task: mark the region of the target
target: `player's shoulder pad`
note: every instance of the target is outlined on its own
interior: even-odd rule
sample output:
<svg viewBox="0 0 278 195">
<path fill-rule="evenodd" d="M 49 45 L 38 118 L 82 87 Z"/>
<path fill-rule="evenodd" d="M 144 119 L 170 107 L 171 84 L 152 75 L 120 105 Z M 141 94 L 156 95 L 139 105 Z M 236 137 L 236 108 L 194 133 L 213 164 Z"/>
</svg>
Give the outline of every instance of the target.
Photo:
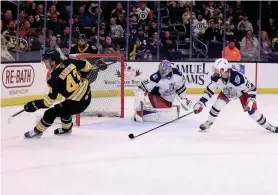
<svg viewBox="0 0 278 195">
<path fill-rule="evenodd" d="M 174 74 L 181 76 L 182 76 L 182 73 L 176 68 L 171 69 L 173 70 L 173 74 L 176 75 Z"/>
<path fill-rule="evenodd" d="M 216 82 L 220 79 L 220 77 L 215 75 L 212 75 L 211 77 L 211 81 Z"/>
<path fill-rule="evenodd" d="M 245 84 L 245 79 L 243 74 L 238 71 L 234 70 L 230 70 L 230 77 L 229 82 L 233 84 L 235 86 L 239 86 L 243 84 L 244 82 Z"/>
<path fill-rule="evenodd" d="M 150 76 L 150 80 L 153 82 L 158 83 L 161 79 L 161 75 L 157 72 L 155 73 Z"/>
</svg>

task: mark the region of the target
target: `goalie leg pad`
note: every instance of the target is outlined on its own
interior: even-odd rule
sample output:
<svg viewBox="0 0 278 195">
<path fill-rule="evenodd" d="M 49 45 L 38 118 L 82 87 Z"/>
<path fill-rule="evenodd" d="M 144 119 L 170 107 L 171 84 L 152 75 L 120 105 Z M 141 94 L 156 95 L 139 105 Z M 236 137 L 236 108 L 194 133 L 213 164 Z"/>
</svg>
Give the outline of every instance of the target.
<svg viewBox="0 0 278 195">
<path fill-rule="evenodd" d="M 161 97 L 157 95 L 154 95 L 150 93 L 148 93 L 148 97 L 150 101 L 150 102 L 154 108 L 170 108 L 172 107 L 172 103 L 165 100 Z"/>
<path fill-rule="evenodd" d="M 177 106 L 170 108 L 157 108 L 145 109 L 141 111 L 136 111 L 136 115 L 140 117 L 145 122 L 159 122 L 163 123 L 168 122 L 172 120 L 177 119 L 179 116 L 179 107 Z"/>
</svg>

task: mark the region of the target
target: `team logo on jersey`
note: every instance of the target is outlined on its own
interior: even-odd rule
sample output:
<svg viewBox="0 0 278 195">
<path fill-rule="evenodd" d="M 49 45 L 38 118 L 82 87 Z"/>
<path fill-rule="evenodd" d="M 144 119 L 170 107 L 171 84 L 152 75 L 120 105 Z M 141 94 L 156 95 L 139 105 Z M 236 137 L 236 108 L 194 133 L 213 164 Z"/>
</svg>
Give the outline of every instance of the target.
<svg viewBox="0 0 278 195">
<path fill-rule="evenodd" d="M 203 30 L 204 28 L 204 24 L 202 23 L 198 23 L 196 27 L 198 28 L 196 29 Z"/>
<path fill-rule="evenodd" d="M 140 12 L 139 14 L 139 18 L 143 20 L 147 18 L 147 13 L 143 12 Z"/>
<path fill-rule="evenodd" d="M 233 87 L 227 86 L 229 87 L 224 87 L 222 91 L 224 95 L 228 98 L 233 98 L 237 96 L 236 90 L 235 92 L 233 89 Z"/>
<path fill-rule="evenodd" d="M 125 63 L 125 67 L 124 78 L 127 80 L 132 79 L 136 77 L 137 77 L 143 73 L 141 71 L 140 73 L 140 69 L 137 69 L 137 70 L 128 65 L 126 64 L 128 63 Z M 121 77 L 120 70 L 117 70 L 116 73 L 117 76 L 120 77 Z"/>
<path fill-rule="evenodd" d="M 177 86 L 175 82 L 171 83 L 169 83 L 169 88 L 165 90 L 163 94 L 164 96 L 168 96 L 174 94 L 178 86 Z"/>
</svg>

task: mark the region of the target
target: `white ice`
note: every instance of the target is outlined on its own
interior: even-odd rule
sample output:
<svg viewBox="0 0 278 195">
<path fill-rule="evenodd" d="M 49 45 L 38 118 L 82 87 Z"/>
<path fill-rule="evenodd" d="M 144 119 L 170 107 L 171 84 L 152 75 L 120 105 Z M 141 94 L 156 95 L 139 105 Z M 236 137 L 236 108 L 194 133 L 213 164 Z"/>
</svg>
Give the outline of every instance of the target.
<svg viewBox="0 0 278 195">
<path fill-rule="evenodd" d="M 137 134 L 160 124 L 144 124 L 132 122 L 129 118 L 132 114 L 133 98 L 126 98 L 126 119 L 85 118 L 86 125 L 74 129 L 71 136 L 54 136 L 53 131 L 57 126 L 50 127 L 40 139 L 27 140 L 23 138 L 24 132 L 32 129 L 35 124 L 36 118 L 34 114 L 24 113 L 15 118 L 11 124 L 7 123 L 7 117 L 21 109 L 21 106 L 7 107 L 1 109 L 2 114 L 1 121 L 1 163 L 1 191 L 3 195 L 134 195 L 278 195 L 278 134 L 270 133 L 262 128 L 244 113 L 238 100 L 231 102 L 221 113 L 214 125 L 206 132 L 198 132 L 198 126 L 206 120 L 211 103 L 201 115 L 191 115 L 177 122 L 133 140 L 128 140 L 128 133 Z M 278 125 L 278 95 L 257 95 L 259 109 L 273 124 Z M 194 102 L 198 99 L 198 95 L 189 96 Z"/>
</svg>

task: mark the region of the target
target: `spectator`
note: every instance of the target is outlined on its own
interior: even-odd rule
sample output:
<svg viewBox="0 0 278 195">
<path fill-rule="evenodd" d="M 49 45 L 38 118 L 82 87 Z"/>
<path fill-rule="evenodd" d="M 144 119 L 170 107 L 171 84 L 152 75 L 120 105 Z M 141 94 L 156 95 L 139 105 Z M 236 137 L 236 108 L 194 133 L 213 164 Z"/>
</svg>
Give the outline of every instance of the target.
<svg viewBox="0 0 278 195">
<path fill-rule="evenodd" d="M 29 24 L 30 22 L 30 27 L 31 29 L 36 31 L 38 28 L 38 24 L 35 20 L 34 16 L 33 15 L 29 15 L 28 18 Z"/>
<path fill-rule="evenodd" d="M 227 9 L 228 5 L 225 9 L 225 2 L 222 0 L 221 0 L 219 4 L 219 8 L 221 11 L 221 13 L 224 13 Z"/>
<path fill-rule="evenodd" d="M 100 44 L 103 45 L 104 45 L 107 34 L 108 34 L 106 26 L 104 22 L 102 22 L 100 28 L 99 36 Z"/>
<path fill-rule="evenodd" d="M 241 21 L 243 16 L 245 13 L 244 14 L 244 9 L 241 4 L 241 1 L 239 0 L 237 1 L 236 2 L 236 8 L 234 10 L 235 17 L 234 19 L 234 23 L 236 24 L 240 21 Z"/>
<path fill-rule="evenodd" d="M 223 14 L 222 14 L 220 9 L 219 6 L 216 6 L 214 11 L 213 16 L 217 16 L 221 21 L 223 18 Z"/>
<path fill-rule="evenodd" d="M 137 22 L 139 20 L 139 16 L 137 12 L 137 10 L 135 6 L 134 5 L 131 9 L 131 11 L 129 17 L 131 20 L 134 16 L 137 18 Z"/>
<path fill-rule="evenodd" d="M 272 41 L 272 48 L 274 52 L 278 52 L 278 31 L 277 29 L 276 36 Z"/>
<path fill-rule="evenodd" d="M 28 15 L 32 15 L 36 14 L 36 4 L 32 1 L 21 1 L 20 6 L 20 10 L 23 10 L 24 12 L 30 14 Z"/>
<path fill-rule="evenodd" d="M 225 13 L 227 13 L 226 18 L 227 16 L 227 21 L 230 21 L 231 23 L 235 23 L 235 14 L 233 9 L 234 8 L 230 6 L 228 9 L 229 10 Z"/>
<path fill-rule="evenodd" d="M 71 27 L 67 26 L 63 29 L 63 33 L 61 35 L 61 39 L 59 45 L 61 48 L 69 48 L 69 38 L 70 28 Z"/>
<path fill-rule="evenodd" d="M 105 42 L 102 48 L 102 53 L 116 53 L 116 52 L 119 47 L 120 46 L 114 43 L 112 43 L 112 41 L 111 37 L 107 36 L 105 39 Z"/>
<path fill-rule="evenodd" d="M 37 37 L 37 34 L 34 30 L 30 29 L 30 22 L 27 20 L 25 20 L 23 24 L 22 30 L 20 32 L 20 37 L 24 38 L 28 37 L 27 38 L 30 36 Z"/>
<path fill-rule="evenodd" d="M 114 18 L 111 18 L 110 21 L 110 30 L 109 35 L 112 39 L 113 40 L 117 40 L 122 38 L 123 36 L 123 30 L 122 26 L 116 24 L 116 22 Z"/>
<path fill-rule="evenodd" d="M 277 25 L 274 24 L 274 22 L 273 18 L 269 18 L 268 24 L 267 27 L 267 31 L 270 39 L 273 39 L 276 35 L 276 31 L 278 30 Z"/>
<path fill-rule="evenodd" d="M 7 41 L 1 32 L 1 61 L 15 61 L 15 60 L 11 54 L 9 52 L 7 48 Z M 3 27 L 2 19 L 1 21 L 0 29 L 2 32 L 2 25 Z"/>
<path fill-rule="evenodd" d="M 268 33 L 266 31 L 262 31 L 261 37 L 260 52 L 260 60 L 268 61 L 269 55 L 270 57 L 271 49 L 271 43 L 268 37 Z"/>
<path fill-rule="evenodd" d="M 251 40 L 247 39 L 246 39 L 245 43 L 242 48 L 241 46 L 240 52 L 242 57 L 242 61 L 257 61 L 258 57 L 258 51 L 256 47 L 254 45 Z"/>
<path fill-rule="evenodd" d="M 7 29 L 2 33 L 5 37 L 7 35 L 12 36 L 16 36 L 16 25 L 15 21 L 11 20 L 8 22 Z"/>
<path fill-rule="evenodd" d="M 56 14 L 58 18 L 60 17 L 60 13 L 57 11 L 56 6 L 54 3 L 53 6 L 52 4 L 47 13 L 48 20 L 49 19 L 51 19 L 52 15 Z"/>
<path fill-rule="evenodd" d="M 59 53 L 61 58 L 64 59 L 66 59 L 66 57 L 63 53 L 61 49 L 58 45 L 57 42 L 57 38 L 54 36 L 50 38 L 47 42 L 47 48 L 45 49 L 54 49 Z"/>
<path fill-rule="evenodd" d="M 21 9 L 19 16 L 19 25 L 20 27 L 24 24 L 23 23 L 26 19 L 26 13 L 22 10 Z"/>
<path fill-rule="evenodd" d="M 213 17 L 213 13 L 212 15 L 210 11 L 206 9 L 204 13 L 203 17 L 206 21 L 210 21 Z M 196 17 L 194 14 L 195 18 L 193 18 L 193 21 Z"/>
<path fill-rule="evenodd" d="M 91 33 L 92 20 L 90 16 L 88 16 L 85 12 L 85 8 L 84 6 L 80 6 L 79 8 L 79 12 L 78 19 L 80 26 L 80 31 L 81 33 L 86 35 L 86 37 L 89 37 Z"/>
<path fill-rule="evenodd" d="M 81 30 L 81 25 L 79 24 L 79 20 L 77 15 L 74 15 L 73 18 L 72 31 L 73 31 L 72 33 L 73 43 L 76 43 L 77 42 L 77 38 L 79 37 L 81 33 L 80 28 Z"/>
<path fill-rule="evenodd" d="M 192 25 L 194 36 L 195 36 L 199 37 L 204 35 L 205 32 L 208 27 L 207 21 L 206 20 L 202 18 L 202 14 L 200 13 L 198 13 L 197 16 L 197 18 L 193 20 L 193 24 Z"/>
<path fill-rule="evenodd" d="M 51 17 L 51 21 L 49 21 L 47 25 L 47 29 L 52 30 L 54 34 L 55 35 L 60 34 L 62 33 L 63 25 L 64 24 L 61 24 L 58 20 L 58 16 L 56 14 L 52 14 Z"/>
<path fill-rule="evenodd" d="M 157 28 L 157 24 L 154 22 L 153 21 L 150 27 L 149 26 L 148 33 L 149 33 L 148 37 L 153 37 L 153 34 L 157 32 L 158 31 Z"/>
<path fill-rule="evenodd" d="M 220 30 L 216 28 L 216 26 L 214 22 L 211 22 L 211 23 L 210 27 L 206 30 L 205 35 L 206 44 L 208 48 L 208 56 L 211 58 L 216 58 L 221 56 L 220 52 L 221 44 Z"/>
<path fill-rule="evenodd" d="M 209 24 L 213 21 L 215 24 L 216 28 L 220 30 L 223 29 L 223 22 L 219 16 L 215 15 L 216 16 L 213 16 L 211 20 L 210 19 Z"/>
<path fill-rule="evenodd" d="M 179 51 L 177 51 L 177 45 L 174 39 L 171 38 L 169 30 L 164 32 L 164 37 L 162 39 L 162 52 L 163 56 L 170 60 L 173 60 L 180 59 L 182 55 L 183 54 Z"/>
<path fill-rule="evenodd" d="M 243 47 L 247 48 L 245 46 L 247 40 L 249 40 L 255 49 L 258 49 L 258 41 L 256 37 L 254 37 L 251 31 L 247 31 L 246 35 L 242 40 L 240 44 L 241 49 Z"/>
<path fill-rule="evenodd" d="M 184 25 L 188 25 L 189 24 L 191 19 L 190 20 L 191 15 L 191 11 L 189 6 L 186 6 L 185 9 L 185 11 L 182 16 L 182 20 Z M 192 19 L 194 20 L 196 17 L 194 12 L 192 12 Z M 207 13 L 210 13 L 208 10 Z"/>
<path fill-rule="evenodd" d="M 231 39 L 233 40 L 230 40 L 228 44 L 224 49 L 222 52 L 222 57 L 227 59 L 229 61 L 240 61 L 241 59 L 241 55 L 239 50 L 235 46 L 235 39 Z"/>
<path fill-rule="evenodd" d="M 12 15 L 12 11 L 9 9 L 7 9 L 4 13 L 4 17 L 2 17 L 2 23 L 3 27 L 2 25 L 2 31 L 6 30 L 7 27 L 9 23 L 9 21 L 13 20 Z"/>
<path fill-rule="evenodd" d="M 156 18 L 155 18 L 153 13 L 151 10 L 148 15 L 146 20 L 145 21 L 145 25 L 149 25 L 148 26 L 152 25 L 153 22 L 156 23 Z"/>
<path fill-rule="evenodd" d="M 121 2 L 118 2 L 117 5 L 116 9 L 113 9 L 111 13 L 111 18 L 115 18 L 116 20 L 120 18 L 120 17 L 124 17 L 125 19 L 126 15 L 126 11 L 124 10 Z"/>
<path fill-rule="evenodd" d="M 212 15 L 214 14 L 215 6 L 214 1 L 210 1 L 209 0 L 208 5 L 206 8 Z"/>
<path fill-rule="evenodd" d="M 161 41 L 162 40 L 158 40 L 158 34 L 159 33 L 155 32 L 152 37 L 150 44 L 150 54 L 151 52 L 152 56 L 156 56 L 157 54 L 157 48 L 160 47 L 160 51 L 162 51 L 163 47 L 163 45 Z"/>
<path fill-rule="evenodd" d="M 239 27 L 239 28 L 236 33 L 236 38 L 237 44 L 241 45 L 240 44 L 241 40 L 246 36 L 247 32 L 247 30 L 246 30 L 244 25 L 242 23 Z"/>
<path fill-rule="evenodd" d="M 44 16 L 44 8 L 42 4 L 38 4 L 36 10 L 36 14 L 35 18 L 37 22 L 43 22 Z"/>
<path fill-rule="evenodd" d="M 139 60 L 144 58 L 144 52 L 142 47 L 141 46 L 141 41 L 138 39 L 137 38 L 130 54 L 129 55 L 129 59 L 132 60 Z"/>
<path fill-rule="evenodd" d="M 147 17 L 150 11 L 151 10 L 147 7 L 146 6 L 145 2 L 141 1 L 139 7 L 137 9 L 137 15 L 139 16 L 139 20 L 145 20 Z"/>
<path fill-rule="evenodd" d="M 228 41 L 234 39 L 235 35 L 234 29 L 234 25 L 229 22 L 231 21 L 226 21 L 226 32 L 225 36 L 226 34 L 226 40 L 228 44 Z M 220 31 L 221 37 L 224 37 L 224 29 L 223 29 Z"/>
<path fill-rule="evenodd" d="M 240 20 L 242 21 L 238 23 L 238 29 L 242 23 L 247 31 L 251 31 L 253 34 L 253 28 L 252 24 L 248 21 L 248 18 L 246 13 L 244 13 L 243 16 L 242 20 Z"/>
</svg>

